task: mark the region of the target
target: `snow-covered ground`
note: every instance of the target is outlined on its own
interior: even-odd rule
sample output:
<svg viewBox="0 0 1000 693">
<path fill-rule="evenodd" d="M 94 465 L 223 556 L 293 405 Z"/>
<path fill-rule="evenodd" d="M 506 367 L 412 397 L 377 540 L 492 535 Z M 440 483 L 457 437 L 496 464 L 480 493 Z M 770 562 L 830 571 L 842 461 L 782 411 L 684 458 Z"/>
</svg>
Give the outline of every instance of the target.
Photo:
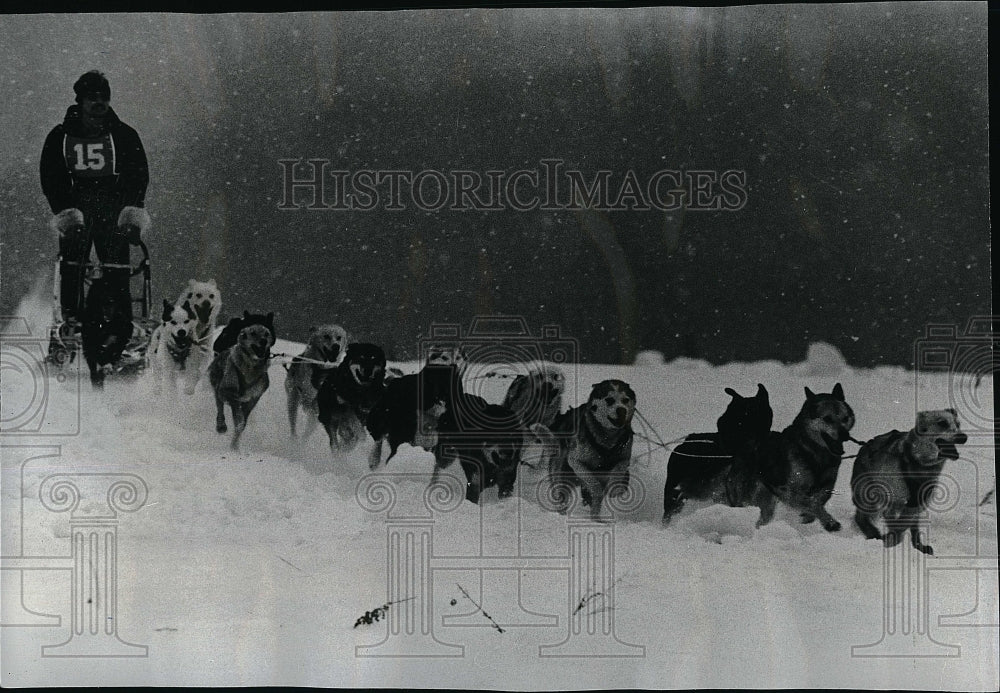
<svg viewBox="0 0 1000 693">
<path fill-rule="evenodd" d="M 929 537 L 937 556 L 920 560 L 899 549 L 887 565 L 881 543 L 865 540 L 853 524 L 849 484 L 851 460 L 845 460 L 829 509 L 845 526 L 833 535 L 781 508 L 772 524 L 755 530 L 755 508 L 689 507 L 665 530 L 659 523 L 668 451 L 637 439 L 633 464 L 634 507 L 604 513 L 615 521 L 597 529 L 541 508 L 534 492 L 542 473 L 522 466 L 518 495 L 501 503 L 491 489 L 479 507 L 463 501 L 425 517 L 423 500 L 433 457 L 407 446 L 381 474 L 393 473 L 394 509 L 378 511 L 386 486 L 366 487 L 368 441 L 341 458 L 331 457 L 322 429 L 298 444 L 289 438 L 281 365 L 271 369 L 271 387 L 253 414 L 238 454 L 214 430 L 214 401 L 204 381 L 194 396 L 155 396 L 150 377 L 93 392 L 87 381 L 40 382 L 8 348 L 20 340 L 7 334 L 3 378 L 3 584 L 2 673 L 4 685 L 218 684 L 543 689 L 738 687 L 840 687 L 995 691 L 998 685 L 997 555 L 995 499 L 979 503 L 995 485 L 993 438 L 982 430 L 992 417 L 993 381 L 909 372 L 901 368 L 852 369 L 821 348 L 802 364 L 759 363 L 716 366 L 685 359 L 662 365 L 647 357 L 634 366 L 566 366 L 570 386 L 564 405 L 582 402 L 591 384 L 611 376 L 631 383 L 648 426 L 636 421 L 637 432 L 668 442 L 689 432 L 710 430 L 727 403 L 726 385 L 750 396 L 760 381 L 770 389 L 775 429 L 788 425 L 801 405 L 804 385 L 825 393 L 840 381 L 857 416 L 856 438 L 912 427 L 916 408 L 957 407 L 971 441 L 945 469 L 954 480 L 946 510 L 930 516 Z M 117 516 L 117 608 L 107 611 L 122 641 L 147 647 L 145 658 L 42 657 L 42 648 L 71 639 L 71 575 L 71 515 L 42 505 L 53 474 L 75 475 L 81 489 L 104 474 L 136 475 L 148 491 L 143 507 Z M 388 595 L 391 537 L 409 531 L 433 535 L 422 573 L 400 594 Z M 607 540 L 604 565 L 588 562 L 578 575 L 566 538 L 590 531 Z M 19 310 L 36 336 L 44 332 L 48 311 L 43 301 L 29 298 Z M 397 596 L 425 596 L 389 607 L 388 619 L 354 628 L 357 617 Z M 82 498 L 72 519 L 81 524 L 108 506 L 103 490 Z M 49 435 L 19 435 L 8 428 L 33 407 Z M 482 377 L 484 397 L 498 401 L 509 381 Z M 884 619 L 883 581 L 911 588 L 887 598 L 898 609 Z M 477 601 L 504 630 L 495 629 L 470 601 Z M 294 354 L 301 346 L 281 341 L 274 350 Z M 418 650 L 452 657 L 402 657 Z M 104 568 L 87 564 L 79 573 L 93 576 Z M 882 641 L 882 651 L 851 649 Z M 498 556 L 487 571 L 481 556 Z"/>
</svg>

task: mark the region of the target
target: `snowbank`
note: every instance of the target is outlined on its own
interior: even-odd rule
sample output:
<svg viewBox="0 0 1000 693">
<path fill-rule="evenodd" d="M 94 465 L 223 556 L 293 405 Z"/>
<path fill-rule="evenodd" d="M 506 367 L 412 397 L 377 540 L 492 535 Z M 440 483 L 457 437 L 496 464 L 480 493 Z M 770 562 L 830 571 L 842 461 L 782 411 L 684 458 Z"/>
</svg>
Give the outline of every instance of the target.
<svg viewBox="0 0 1000 693">
<path fill-rule="evenodd" d="M 582 401 L 591 384 L 607 377 L 623 378 L 635 388 L 646 424 L 637 423 L 631 505 L 617 512 L 605 507 L 612 589 L 598 591 L 599 572 L 573 586 L 573 552 L 568 542 L 587 528 L 542 507 L 537 493 L 544 471 L 522 467 L 517 496 L 500 503 L 493 488 L 478 507 L 462 501 L 430 515 L 424 502 L 432 457 L 406 445 L 384 474 L 397 475 L 371 491 L 366 463 L 369 443 L 340 456 L 331 455 L 321 429 L 306 440 L 289 439 L 281 365 L 271 367 L 271 387 L 252 416 L 239 454 L 214 429 L 214 403 L 204 380 L 195 395 L 155 397 L 149 381 L 112 382 L 100 393 L 83 381 L 46 379 L 48 435 L 4 435 L 3 499 L 4 568 L 14 565 L 8 557 L 69 556 L 72 518 L 44 506 L 40 493 L 51 474 L 123 474 L 139 476 L 148 494 L 141 509 L 118 514 L 117 637 L 148 648 L 147 657 L 115 659 L 42 658 L 41 647 L 65 642 L 71 634 L 70 570 L 3 570 L 3 677 L 6 685 L 256 685 L 446 687 L 528 690 L 546 689 L 736 687 L 831 687 L 996 690 L 998 630 L 969 624 L 997 622 L 996 502 L 978 503 L 995 484 L 993 444 L 964 412 L 971 438 L 960 459 L 945 467 L 957 490 L 953 507 L 930 517 L 930 537 L 938 556 L 913 560 L 916 570 L 931 570 L 926 600 L 901 605 L 931 619 L 894 647 L 917 644 L 954 657 L 860 657 L 872 651 L 851 649 L 884 640 L 883 549 L 853 527 L 847 459 L 828 507 L 845 527 L 833 535 L 781 508 L 772 524 L 757 530 L 755 509 L 691 505 L 665 530 L 659 523 L 668 452 L 652 443 L 711 428 L 728 399 L 726 386 L 750 395 L 760 381 L 770 390 L 776 428 L 787 426 L 803 402 L 803 386 L 825 393 L 839 380 L 859 419 L 854 432 L 860 439 L 912 424 L 916 389 L 921 404 L 947 406 L 951 381 L 896 369 L 850 370 L 832 353 L 816 347 L 806 369 L 771 362 L 714 367 L 686 362 L 575 366 L 565 407 Z M 391 599 L 393 531 L 434 537 L 428 560 L 406 585 L 423 599 L 426 653 L 449 657 L 410 657 L 404 625 L 418 623 L 410 601 L 389 606 L 387 619 L 353 628 L 358 617 Z M 4 422 L 33 395 L 30 379 L 3 375 Z M 604 657 L 586 628 L 596 623 L 612 629 L 612 657 Z M 507 383 L 483 378 L 484 396 L 498 401 Z M 58 616 L 56 626 L 16 627 L 40 614 Z M 984 379 L 977 400 L 992 413 L 992 379 Z M 559 646 L 586 643 L 573 657 L 560 656 Z M 504 628 L 499 632 L 472 603 L 473 599 Z M 392 511 L 376 507 L 393 494 L 397 504 Z M 302 345 L 283 341 L 280 350 L 295 353 Z M 580 594 L 587 608 L 571 610 Z"/>
</svg>

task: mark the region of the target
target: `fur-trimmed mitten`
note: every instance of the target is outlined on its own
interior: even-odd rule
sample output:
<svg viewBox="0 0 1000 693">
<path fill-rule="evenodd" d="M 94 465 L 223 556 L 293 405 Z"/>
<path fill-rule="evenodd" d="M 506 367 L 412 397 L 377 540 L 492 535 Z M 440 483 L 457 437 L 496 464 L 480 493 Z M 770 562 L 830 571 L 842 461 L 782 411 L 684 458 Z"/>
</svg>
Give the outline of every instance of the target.
<svg viewBox="0 0 1000 693">
<path fill-rule="evenodd" d="M 84 217 L 82 211 L 76 208 L 67 208 L 52 216 L 49 221 L 49 227 L 60 238 L 71 229 L 84 226 Z"/>
<path fill-rule="evenodd" d="M 129 227 L 129 242 L 136 246 L 141 240 L 145 240 L 146 235 L 151 226 L 151 220 L 147 211 L 139 207 L 127 206 L 122 209 L 117 222 L 118 228 Z"/>
</svg>

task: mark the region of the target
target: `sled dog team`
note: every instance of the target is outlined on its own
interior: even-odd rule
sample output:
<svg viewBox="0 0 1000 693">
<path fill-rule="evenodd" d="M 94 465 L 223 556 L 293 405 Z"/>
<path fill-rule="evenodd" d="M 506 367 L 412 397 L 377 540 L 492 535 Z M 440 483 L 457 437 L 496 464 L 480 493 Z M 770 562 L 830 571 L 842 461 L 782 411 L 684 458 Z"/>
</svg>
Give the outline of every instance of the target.
<svg viewBox="0 0 1000 693">
<path fill-rule="evenodd" d="M 519 465 L 533 459 L 547 465 L 553 503 L 558 511 L 567 512 L 575 487 L 596 520 L 605 499 L 628 493 L 636 394 L 628 383 L 613 379 L 594 384 L 585 403 L 561 412 L 566 379 L 556 365 L 537 363 L 512 380 L 502 404 L 492 404 L 463 388 L 466 358 L 459 347 L 430 348 L 425 365 L 414 375 L 387 368 L 385 352 L 375 344 L 353 342 L 341 326 L 329 324 L 311 328 L 305 350 L 286 367 L 285 391 L 291 436 L 296 436 L 299 411 L 305 414 L 307 436 L 321 423 L 334 451 L 350 451 L 368 434 L 375 442 L 369 458 L 370 469 L 389 462 L 403 442 L 434 453 L 434 476 L 458 461 L 467 479 L 466 499 L 477 503 L 483 489 L 497 485 L 500 499 L 512 495 Z M 804 404 L 792 423 L 781 431 L 771 430 L 772 411 L 767 390 L 759 383 L 756 394 L 747 398 L 726 387 L 731 400 L 713 432 L 689 434 L 670 454 L 664 487 L 664 525 L 691 499 L 760 508 L 758 526 L 770 523 L 779 500 L 800 513 L 803 523 L 818 520 L 826 531 L 838 531 L 842 525 L 826 510 L 855 418 L 839 382 L 829 393 L 814 393 L 806 386 Z M 268 367 L 276 337 L 273 313 L 233 317 L 208 349 L 221 307 L 221 295 L 214 281 L 190 281 L 174 305 L 165 300 L 160 323 L 148 348 L 158 390 L 166 378 L 174 388 L 180 379 L 189 395 L 206 371 L 217 405 L 216 431 L 227 432 L 224 408 L 229 405 L 234 430 L 231 445 L 235 450 L 250 414 L 269 386 Z M 946 460 L 959 458 L 956 446 L 967 442 L 954 409 L 919 412 L 912 430 L 886 432 L 861 445 L 851 479 L 856 524 L 865 535 L 895 546 L 909 529 L 912 546 L 925 553 L 934 553 L 921 537 L 920 521 Z M 383 443 L 390 449 L 383 463 Z"/>
</svg>

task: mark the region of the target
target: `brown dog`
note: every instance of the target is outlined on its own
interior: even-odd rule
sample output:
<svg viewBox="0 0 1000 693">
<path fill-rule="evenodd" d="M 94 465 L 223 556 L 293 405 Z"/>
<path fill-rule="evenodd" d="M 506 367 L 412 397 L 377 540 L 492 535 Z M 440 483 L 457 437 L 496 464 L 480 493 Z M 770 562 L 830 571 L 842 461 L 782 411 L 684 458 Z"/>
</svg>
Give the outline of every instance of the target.
<svg viewBox="0 0 1000 693">
<path fill-rule="evenodd" d="M 235 345 L 217 354 L 209 367 L 209 377 L 215 396 L 217 407 L 216 429 L 220 434 L 228 431 L 223 410 L 226 403 L 230 405 L 234 429 L 231 448 L 237 450 L 239 446 L 239 439 L 246 425 L 247 418 L 269 386 L 268 367 L 271 348 L 275 342 L 274 331 L 266 324 L 256 324 L 245 327 L 240 331 Z M 273 322 L 273 315 L 269 313 L 269 320 Z"/>
<path fill-rule="evenodd" d="M 319 410 L 317 403 L 318 388 L 325 377 L 333 372 L 334 366 L 347 346 L 348 336 L 344 328 L 334 324 L 311 326 L 307 346 L 298 359 L 288 366 L 285 384 L 287 399 L 287 409 L 291 435 L 295 437 L 298 412 L 300 408 L 305 412 L 307 419 L 306 438 L 310 435 L 318 420 Z M 317 364 L 322 361 L 329 365 Z"/>
<path fill-rule="evenodd" d="M 906 530 L 910 529 L 912 546 L 923 553 L 933 554 L 932 547 L 923 543 L 920 533 L 920 522 L 929 499 L 934 492 L 945 461 L 959 457 L 956 446 L 967 442 L 967 435 L 962 433 L 955 409 L 919 411 L 914 429 L 905 433 L 895 430 L 875 437 L 861 448 L 856 459 L 851 481 L 853 501 L 856 507 L 855 522 L 867 538 L 881 538 L 888 547 L 898 544 Z M 886 532 L 882 533 L 875 524 L 880 518 L 885 521 Z"/>
</svg>

